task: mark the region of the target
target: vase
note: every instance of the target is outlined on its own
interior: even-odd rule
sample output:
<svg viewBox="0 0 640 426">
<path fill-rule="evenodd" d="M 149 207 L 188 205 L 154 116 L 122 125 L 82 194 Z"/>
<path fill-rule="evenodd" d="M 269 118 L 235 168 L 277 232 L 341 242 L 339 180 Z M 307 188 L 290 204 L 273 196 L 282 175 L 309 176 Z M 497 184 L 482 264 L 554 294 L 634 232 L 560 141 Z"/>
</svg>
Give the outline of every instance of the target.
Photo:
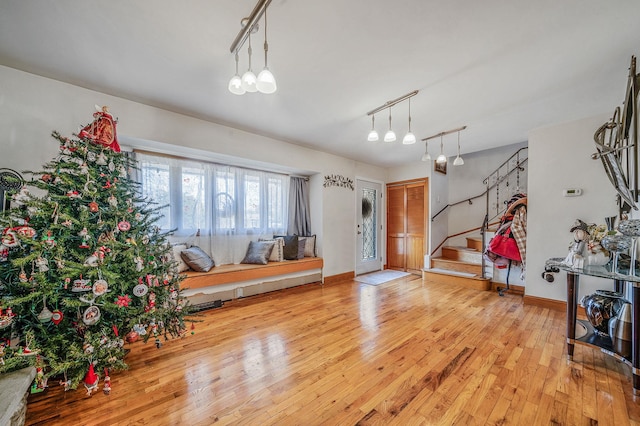
<svg viewBox="0 0 640 426">
<path fill-rule="evenodd" d="M 624 303 L 616 316 L 610 319 L 608 327 L 610 336 L 612 341 L 612 346 L 615 352 L 627 359 L 631 359 L 632 349 L 632 305 L 629 303 Z"/>
<path fill-rule="evenodd" d="M 601 244 L 604 248 L 613 253 L 613 259 L 611 271 L 613 274 L 618 273 L 618 259 L 621 252 L 626 252 L 630 249 L 633 244 L 633 240 L 631 237 L 624 235 L 607 235 L 601 240 Z"/>
<path fill-rule="evenodd" d="M 587 260 L 587 264 L 590 266 L 603 266 L 607 264 L 610 260 L 610 255 L 606 252 L 602 246 L 598 244 L 588 251 Z"/>
<path fill-rule="evenodd" d="M 630 262 L 629 275 L 635 275 L 636 273 L 635 267 L 637 251 L 637 238 L 640 237 L 640 219 L 628 219 L 630 220 L 621 221 L 618 226 L 618 230 L 624 235 L 631 237 L 633 241 L 632 246 L 630 250 Z"/>
<path fill-rule="evenodd" d="M 609 323 L 612 318 L 617 316 L 624 304 L 629 302 L 623 298 L 622 293 L 606 290 L 598 290 L 593 294 L 584 296 L 581 301 L 581 305 L 585 308 L 586 315 L 590 323 L 599 335 L 609 337 Z"/>
</svg>

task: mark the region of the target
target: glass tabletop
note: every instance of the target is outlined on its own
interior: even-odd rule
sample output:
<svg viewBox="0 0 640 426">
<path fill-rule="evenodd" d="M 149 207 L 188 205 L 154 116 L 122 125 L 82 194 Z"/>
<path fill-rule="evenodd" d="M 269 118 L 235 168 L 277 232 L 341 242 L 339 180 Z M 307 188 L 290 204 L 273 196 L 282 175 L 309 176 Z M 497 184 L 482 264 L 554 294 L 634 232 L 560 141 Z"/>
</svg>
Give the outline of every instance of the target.
<svg viewBox="0 0 640 426">
<path fill-rule="evenodd" d="M 640 271 L 636 271 L 636 275 L 628 275 L 629 271 L 629 268 L 621 265 L 619 265 L 617 273 L 611 272 L 611 262 L 603 266 L 591 265 L 581 268 L 575 268 L 562 264 L 563 258 L 550 258 L 545 263 L 546 267 L 554 266 L 564 271 L 571 273 L 590 276 L 626 281 L 637 283 L 640 283 Z"/>
</svg>

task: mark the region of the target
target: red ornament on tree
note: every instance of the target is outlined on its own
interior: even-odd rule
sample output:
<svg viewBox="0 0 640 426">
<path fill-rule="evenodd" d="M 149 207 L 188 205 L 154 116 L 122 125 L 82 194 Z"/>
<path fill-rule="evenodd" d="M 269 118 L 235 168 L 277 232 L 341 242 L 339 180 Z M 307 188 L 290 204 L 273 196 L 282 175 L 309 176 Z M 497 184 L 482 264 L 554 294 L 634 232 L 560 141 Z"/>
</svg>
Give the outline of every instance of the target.
<svg viewBox="0 0 640 426">
<path fill-rule="evenodd" d="M 93 391 L 97 390 L 99 380 L 99 376 L 95 372 L 93 363 L 89 365 L 89 369 L 84 379 L 84 385 L 87 390 L 87 395 L 90 396 Z"/>
</svg>

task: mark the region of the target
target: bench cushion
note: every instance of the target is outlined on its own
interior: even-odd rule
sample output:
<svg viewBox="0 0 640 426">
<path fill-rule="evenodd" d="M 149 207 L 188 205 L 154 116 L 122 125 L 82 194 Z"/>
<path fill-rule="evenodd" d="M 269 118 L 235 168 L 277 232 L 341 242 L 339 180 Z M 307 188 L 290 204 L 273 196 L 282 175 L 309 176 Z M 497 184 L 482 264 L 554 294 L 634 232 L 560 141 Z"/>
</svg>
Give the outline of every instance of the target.
<svg viewBox="0 0 640 426">
<path fill-rule="evenodd" d="M 274 247 L 276 241 L 251 241 L 247 250 L 246 254 L 244 258 L 241 262 L 243 264 L 259 264 L 264 265 L 268 264 L 269 258 Z"/>
</svg>

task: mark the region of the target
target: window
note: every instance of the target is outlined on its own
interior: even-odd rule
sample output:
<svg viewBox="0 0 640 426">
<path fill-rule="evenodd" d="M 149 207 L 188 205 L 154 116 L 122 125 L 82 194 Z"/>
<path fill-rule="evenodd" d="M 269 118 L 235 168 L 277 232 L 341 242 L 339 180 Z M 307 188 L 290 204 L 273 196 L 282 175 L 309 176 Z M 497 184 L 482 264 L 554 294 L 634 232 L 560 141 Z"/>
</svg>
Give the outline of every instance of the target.
<svg viewBox="0 0 640 426">
<path fill-rule="evenodd" d="M 142 154 L 136 155 L 139 164 L 143 196 L 163 206 L 160 212 L 163 216 L 158 224 L 163 230 L 176 229 L 177 235 L 193 235 L 198 230 L 214 235 L 230 235 L 286 233 L 287 224 L 288 176 L 279 174 L 222 165 L 196 162 Z"/>
</svg>

